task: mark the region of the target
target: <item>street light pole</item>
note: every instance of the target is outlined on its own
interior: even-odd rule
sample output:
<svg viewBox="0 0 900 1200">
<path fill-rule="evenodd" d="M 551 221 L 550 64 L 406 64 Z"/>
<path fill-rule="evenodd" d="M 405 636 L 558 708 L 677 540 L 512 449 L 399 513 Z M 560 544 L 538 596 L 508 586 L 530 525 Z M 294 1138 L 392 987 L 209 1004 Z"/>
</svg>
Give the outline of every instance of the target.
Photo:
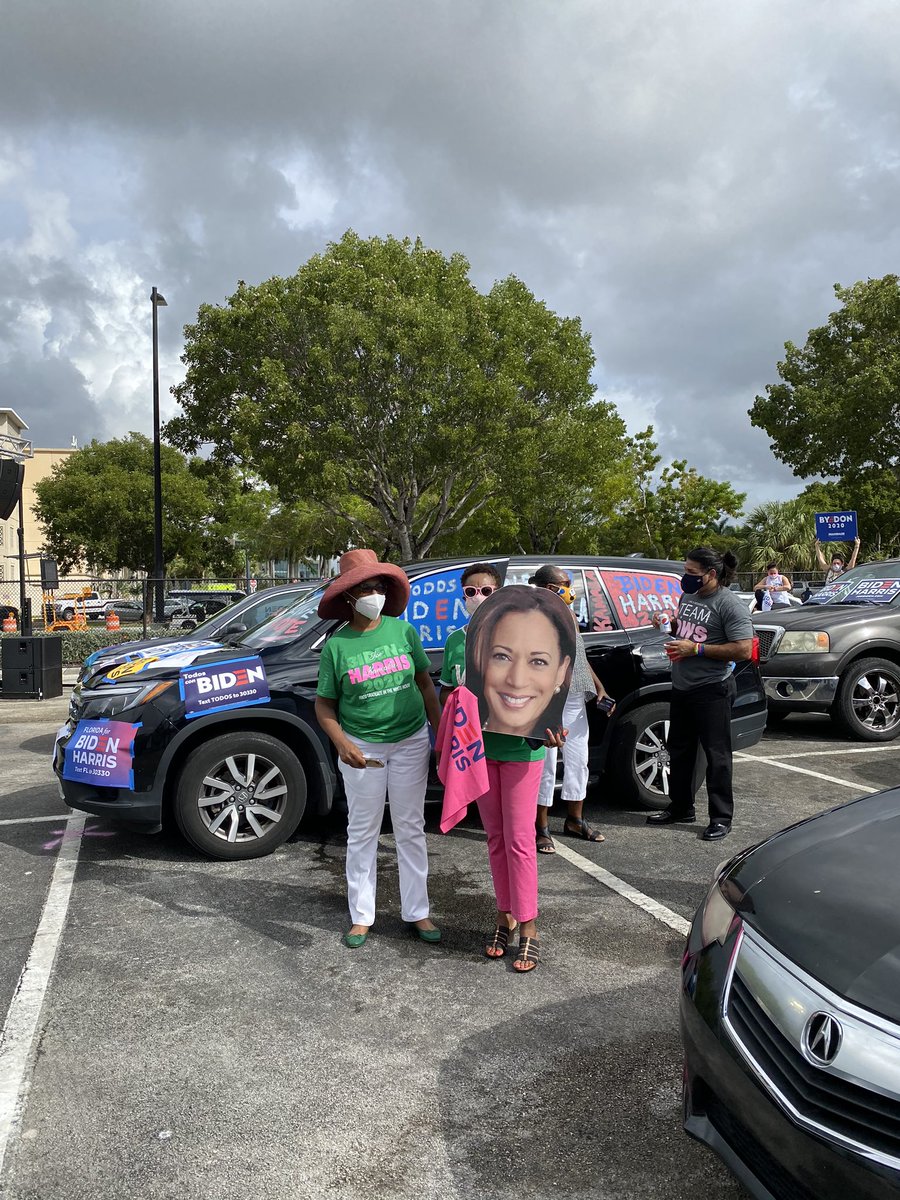
<svg viewBox="0 0 900 1200">
<path fill-rule="evenodd" d="M 158 307 L 168 305 L 165 299 L 154 286 L 151 293 L 152 315 L 153 418 L 153 474 L 154 496 L 154 538 L 155 618 L 158 623 L 162 623 L 164 616 L 164 573 L 161 470 L 159 391 L 158 342 Z"/>
</svg>

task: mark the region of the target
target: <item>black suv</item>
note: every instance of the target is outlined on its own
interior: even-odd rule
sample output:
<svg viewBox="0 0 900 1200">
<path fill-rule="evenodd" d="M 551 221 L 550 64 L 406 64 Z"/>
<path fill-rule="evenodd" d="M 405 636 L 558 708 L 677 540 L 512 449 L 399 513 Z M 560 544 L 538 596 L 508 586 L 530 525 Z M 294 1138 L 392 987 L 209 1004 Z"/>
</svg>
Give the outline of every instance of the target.
<svg viewBox="0 0 900 1200">
<path fill-rule="evenodd" d="M 894 559 L 857 566 L 820 590 L 803 606 L 754 614 L 753 621 L 759 640 L 770 718 L 775 722 L 795 712 L 826 712 L 851 735 L 866 741 L 890 741 L 900 736 L 900 560 Z"/>
<path fill-rule="evenodd" d="M 315 721 L 314 707 L 319 651 L 338 623 L 321 621 L 316 614 L 321 588 L 289 609 L 227 643 L 208 640 L 161 641 L 138 648 L 115 647 L 94 653 L 85 663 L 73 693 L 68 723 L 59 733 L 54 762 L 64 800 L 74 808 L 157 827 L 168 808 L 187 839 L 208 855 L 229 860 L 268 854 L 294 831 L 308 806 L 316 813 L 328 812 L 340 787 L 331 746 Z M 654 809 L 668 803 L 668 756 L 665 743 L 672 676 L 661 636 L 650 624 L 652 612 L 676 606 L 682 564 L 661 560 L 557 556 L 551 559 L 572 576 L 577 616 L 590 661 L 618 706 L 610 719 L 590 705 L 592 772 L 611 772 L 617 797 Z M 466 619 L 459 576 L 471 560 L 457 559 L 410 564 L 411 596 L 406 616 L 419 632 L 437 678 L 447 636 Z M 732 723 L 734 748 L 753 746 L 765 730 L 766 704 L 756 661 L 736 665 L 737 692 Z M 507 584 L 526 582 L 545 557 L 492 557 Z"/>
</svg>

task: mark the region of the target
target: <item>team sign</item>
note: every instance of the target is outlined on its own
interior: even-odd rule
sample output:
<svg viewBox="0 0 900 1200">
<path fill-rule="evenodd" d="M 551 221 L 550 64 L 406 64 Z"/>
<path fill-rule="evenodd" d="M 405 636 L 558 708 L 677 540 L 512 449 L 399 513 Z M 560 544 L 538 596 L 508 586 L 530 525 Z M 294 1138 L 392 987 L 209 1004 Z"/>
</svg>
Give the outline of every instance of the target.
<svg viewBox="0 0 900 1200">
<path fill-rule="evenodd" d="M 816 539 L 822 542 L 835 542 L 852 541 L 858 536 L 857 529 L 857 511 L 844 511 L 840 512 L 815 513 L 816 529 Z"/>
<path fill-rule="evenodd" d="M 133 751 L 135 735 L 140 725 L 116 721 L 82 720 L 78 724 L 64 751 L 63 778 L 70 780 L 99 786 L 133 788 Z"/>
<path fill-rule="evenodd" d="M 186 718 L 202 717 L 205 713 L 269 702 L 269 691 L 265 670 L 259 657 L 253 656 L 239 659 L 229 660 L 200 667 L 183 669 L 179 677 L 179 691 L 185 706 Z"/>
</svg>

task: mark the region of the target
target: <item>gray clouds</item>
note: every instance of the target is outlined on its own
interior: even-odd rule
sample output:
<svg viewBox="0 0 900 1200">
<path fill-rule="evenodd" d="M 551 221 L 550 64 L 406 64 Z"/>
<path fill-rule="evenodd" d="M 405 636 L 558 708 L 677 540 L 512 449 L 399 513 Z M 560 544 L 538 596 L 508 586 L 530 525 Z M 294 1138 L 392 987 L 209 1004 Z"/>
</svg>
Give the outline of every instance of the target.
<svg viewBox="0 0 900 1200">
<path fill-rule="evenodd" d="M 654 418 L 664 451 L 767 497 L 797 489 L 746 416 L 755 394 L 773 378 L 784 339 L 800 339 L 834 307 L 831 286 L 896 269 L 900 239 L 897 217 L 900 15 L 894 3 L 760 0 L 751 4 L 504 0 L 324 0 L 136 5 L 20 2 L 6 16 L 0 55 L 0 97 L 8 140 L 0 146 L 0 348 L 8 362 L 43 362 L 43 385 L 20 397 L 3 390 L 44 444 L 75 388 L 89 430 L 103 437 L 148 425 L 149 289 L 155 283 L 171 303 L 160 315 L 164 380 L 179 378 L 180 329 L 203 301 L 222 302 L 238 281 L 288 273 L 351 225 L 361 234 L 409 235 L 467 256 L 480 286 L 513 272 L 558 311 L 580 315 L 594 340 L 599 393 L 615 397 L 632 429 Z"/>
</svg>

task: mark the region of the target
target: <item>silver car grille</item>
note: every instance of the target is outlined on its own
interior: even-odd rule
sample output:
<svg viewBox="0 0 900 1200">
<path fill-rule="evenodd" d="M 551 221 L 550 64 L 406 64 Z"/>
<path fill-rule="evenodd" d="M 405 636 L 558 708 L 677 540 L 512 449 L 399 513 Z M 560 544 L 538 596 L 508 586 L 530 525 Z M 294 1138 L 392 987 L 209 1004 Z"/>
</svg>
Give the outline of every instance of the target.
<svg viewBox="0 0 900 1200">
<path fill-rule="evenodd" d="M 725 1026 L 738 1049 L 766 1090 L 795 1123 L 820 1136 L 885 1165 L 900 1169 L 900 1028 L 836 995 L 780 955 L 753 932 L 745 930 L 725 992 L 724 1011 Z M 813 1050 L 827 1050 L 831 1061 L 818 1063 L 811 1047 L 811 1035 L 828 1022 L 835 1034 Z"/>
<path fill-rule="evenodd" d="M 785 631 L 782 626 L 769 626 L 754 624 L 754 633 L 759 642 L 760 661 L 766 662 L 776 651 Z"/>
</svg>

